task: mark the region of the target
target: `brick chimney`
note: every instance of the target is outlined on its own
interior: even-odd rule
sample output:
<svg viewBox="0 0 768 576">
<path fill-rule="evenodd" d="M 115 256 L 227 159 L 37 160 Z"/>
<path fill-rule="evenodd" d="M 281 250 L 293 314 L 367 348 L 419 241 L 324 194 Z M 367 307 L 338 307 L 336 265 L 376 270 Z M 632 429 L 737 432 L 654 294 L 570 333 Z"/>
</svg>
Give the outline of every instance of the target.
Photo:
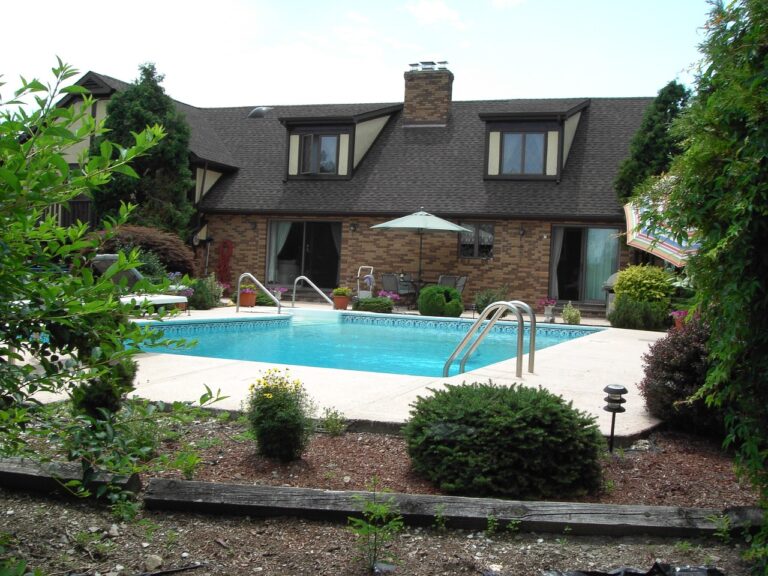
<svg viewBox="0 0 768 576">
<path fill-rule="evenodd" d="M 405 127 L 445 127 L 448 122 L 452 99 L 452 85 L 454 76 L 445 66 L 448 62 L 422 62 L 410 65 L 412 69 L 404 74 L 405 82 L 404 108 L 403 115 Z"/>
</svg>

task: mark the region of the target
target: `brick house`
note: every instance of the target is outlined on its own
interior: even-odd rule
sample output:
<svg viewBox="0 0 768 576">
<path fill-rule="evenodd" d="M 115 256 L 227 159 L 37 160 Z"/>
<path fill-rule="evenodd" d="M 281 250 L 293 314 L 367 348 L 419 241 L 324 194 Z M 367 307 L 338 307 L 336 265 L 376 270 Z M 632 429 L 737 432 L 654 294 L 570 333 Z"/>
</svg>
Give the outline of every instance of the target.
<svg viewBox="0 0 768 576">
<path fill-rule="evenodd" d="M 196 242 L 202 270 L 221 271 L 220 259 L 228 258 L 231 283 L 243 272 L 250 272 L 265 283 L 291 286 L 296 275 L 306 275 L 322 288 L 353 283 L 360 265 L 371 265 L 379 273 L 418 270 L 418 238 L 415 233 L 372 230 L 370 226 L 422 209 L 460 224 L 472 232 L 424 234 L 423 277 L 436 279 L 439 274 L 467 275 L 465 299 L 468 303 L 479 289 L 509 286 L 510 296 L 533 303 L 545 296 L 587 304 L 605 302 L 601 284 L 627 260 L 624 216 L 611 184 L 651 98 L 594 98 L 528 99 L 454 102 L 452 98 L 453 73 L 429 62 L 406 72 L 403 103 L 281 106 L 201 109 L 179 103 L 192 129 L 191 162 L 197 175 L 194 196 L 201 218 Z M 106 98 L 123 83 L 90 72 L 81 80 L 94 86 L 98 98 Z"/>
</svg>

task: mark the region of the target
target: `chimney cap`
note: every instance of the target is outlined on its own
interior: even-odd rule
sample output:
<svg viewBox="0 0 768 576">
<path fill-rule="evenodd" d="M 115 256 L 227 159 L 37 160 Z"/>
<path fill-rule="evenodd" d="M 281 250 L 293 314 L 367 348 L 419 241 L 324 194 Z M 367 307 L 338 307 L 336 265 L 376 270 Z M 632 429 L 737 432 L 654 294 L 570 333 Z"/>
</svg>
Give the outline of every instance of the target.
<svg viewBox="0 0 768 576">
<path fill-rule="evenodd" d="M 409 64 L 411 71 L 426 71 L 443 70 L 447 70 L 448 61 L 419 61 L 421 62 L 413 63 Z"/>
</svg>

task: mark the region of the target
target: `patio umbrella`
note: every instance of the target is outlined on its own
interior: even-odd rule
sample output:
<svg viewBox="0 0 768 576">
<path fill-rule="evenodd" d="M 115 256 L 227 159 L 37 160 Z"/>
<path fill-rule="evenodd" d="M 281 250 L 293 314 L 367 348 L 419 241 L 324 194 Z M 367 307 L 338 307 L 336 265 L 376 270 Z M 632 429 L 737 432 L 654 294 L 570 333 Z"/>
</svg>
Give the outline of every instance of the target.
<svg viewBox="0 0 768 576">
<path fill-rule="evenodd" d="M 421 211 L 370 227 L 373 229 L 384 229 L 414 231 L 419 234 L 419 258 L 418 281 L 420 284 L 422 271 L 422 262 L 423 234 L 426 232 L 452 232 L 456 233 L 465 232 L 472 232 L 470 230 L 421 210 Z"/>
<path fill-rule="evenodd" d="M 624 205 L 627 227 L 627 244 L 631 246 L 648 252 L 678 267 L 685 266 L 688 257 L 698 251 L 699 244 L 691 239 L 692 233 L 689 233 L 689 239 L 681 243 L 674 239 L 671 233 L 663 229 L 651 230 L 643 225 L 641 221 L 641 214 L 649 208 L 641 206 L 634 202 L 630 202 Z"/>
</svg>

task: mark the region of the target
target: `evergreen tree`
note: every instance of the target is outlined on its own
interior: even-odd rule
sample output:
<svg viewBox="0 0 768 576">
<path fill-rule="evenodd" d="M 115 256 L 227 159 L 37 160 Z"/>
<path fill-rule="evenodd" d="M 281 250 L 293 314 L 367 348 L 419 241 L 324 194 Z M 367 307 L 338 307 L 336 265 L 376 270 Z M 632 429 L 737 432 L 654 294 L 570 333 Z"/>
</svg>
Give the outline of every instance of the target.
<svg viewBox="0 0 768 576">
<path fill-rule="evenodd" d="M 672 122 L 686 106 L 690 93 L 684 86 L 675 81 L 672 81 L 659 91 L 658 95 L 646 110 L 640 127 L 630 143 L 630 155 L 621 163 L 614 185 L 619 200 L 623 205 L 632 195 L 634 188 L 650 176 L 662 174 L 668 170 L 673 156 L 681 152 L 680 141 L 669 130 Z"/>
<path fill-rule="evenodd" d="M 140 66 L 140 78 L 126 90 L 116 93 L 110 101 L 105 126 L 109 130 L 107 137 L 113 142 L 125 146 L 133 141 L 132 133 L 141 131 L 147 126 L 158 124 L 163 126 L 167 135 L 150 153 L 136 161 L 133 166 L 140 178 L 136 179 L 118 175 L 108 185 L 94 193 L 94 204 L 100 218 L 114 216 L 118 212 L 121 202 L 137 204 L 136 208 L 131 217 L 131 222 L 176 233 L 184 239 L 188 233 L 188 228 L 194 209 L 187 196 L 194 183 L 189 166 L 189 146 L 190 130 L 183 115 L 178 112 L 172 99 L 166 95 L 160 83 L 163 79 L 152 63 Z M 94 150 L 98 150 L 99 140 L 94 143 Z"/>
</svg>

